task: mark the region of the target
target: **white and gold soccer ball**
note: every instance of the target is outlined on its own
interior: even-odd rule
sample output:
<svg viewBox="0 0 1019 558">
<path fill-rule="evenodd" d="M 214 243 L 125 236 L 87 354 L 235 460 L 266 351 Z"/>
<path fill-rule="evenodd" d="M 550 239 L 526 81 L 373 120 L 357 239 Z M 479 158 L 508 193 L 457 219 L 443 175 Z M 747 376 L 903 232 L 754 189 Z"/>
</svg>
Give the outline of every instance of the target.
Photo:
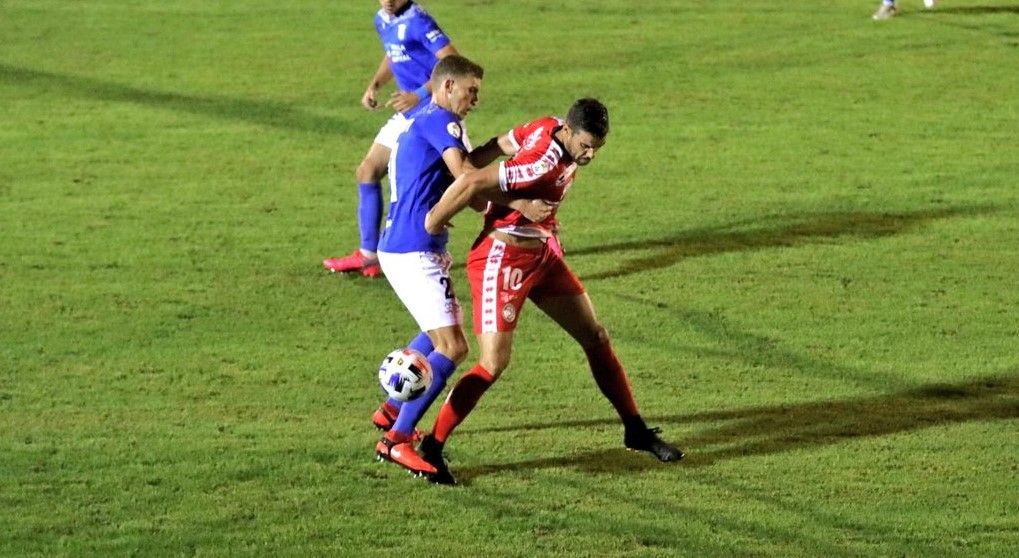
<svg viewBox="0 0 1019 558">
<path fill-rule="evenodd" d="M 432 372 L 430 364 L 423 354 L 411 348 L 401 348 L 393 351 L 386 356 L 382 362 L 378 373 L 381 386 L 388 396 L 401 401 L 411 401 L 422 395 L 432 383 Z"/>
</svg>

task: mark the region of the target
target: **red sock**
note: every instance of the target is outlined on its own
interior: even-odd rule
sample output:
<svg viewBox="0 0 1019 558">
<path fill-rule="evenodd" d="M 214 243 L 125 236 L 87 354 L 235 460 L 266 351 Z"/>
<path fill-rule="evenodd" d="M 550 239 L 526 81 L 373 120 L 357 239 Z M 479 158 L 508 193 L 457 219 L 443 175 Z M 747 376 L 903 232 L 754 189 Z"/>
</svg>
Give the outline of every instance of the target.
<svg viewBox="0 0 1019 558">
<path fill-rule="evenodd" d="M 612 404 L 622 419 L 628 419 L 639 415 L 638 411 L 626 373 L 616 356 L 610 344 L 606 342 L 585 350 L 593 376 L 599 388 L 603 394 Z"/>
<path fill-rule="evenodd" d="M 444 443 L 453 430 L 460 424 L 473 409 L 486 390 L 494 383 L 495 379 L 485 368 L 477 364 L 457 382 L 439 411 L 432 434 L 438 443 Z"/>
</svg>

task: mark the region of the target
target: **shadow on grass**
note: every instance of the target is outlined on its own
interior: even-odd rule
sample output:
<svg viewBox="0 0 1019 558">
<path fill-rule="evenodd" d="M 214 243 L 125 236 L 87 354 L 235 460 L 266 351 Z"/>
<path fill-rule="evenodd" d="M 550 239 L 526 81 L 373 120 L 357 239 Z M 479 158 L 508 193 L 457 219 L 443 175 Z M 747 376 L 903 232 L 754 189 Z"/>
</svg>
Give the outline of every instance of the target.
<svg viewBox="0 0 1019 558">
<path fill-rule="evenodd" d="M 931 10 L 924 10 L 908 14 L 924 18 L 928 21 L 943 25 L 976 33 L 995 36 L 1005 40 L 1005 45 L 1012 48 L 1019 47 L 1019 31 L 1012 25 L 1006 24 L 1004 19 L 998 19 L 994 20 L 986 19 L 977 20 L 959 16 L 976 16 L 1019 15 L 1019 4 L 1010 6 L 951 6 L 941 7 Z"/>
<path fill-rule="evenodd" d="M 582 277 L 586 281 L 613 278 L 671 266 L 683 259 L 732 252 L 752 251 L 781 247 L 791 247 L 844 237 L 871 239 L 895 235 L 927 222 L 959 216 L 975 215 L 994 212 L 992 207 L 964 207 L 893 213 L 857 212 L 833 212 L 763 218 L 751 223 L 737 223 L 724 226 L 691 230 L 659 239 L 643 239 L 568 250 L 567 257 L 653 249 L 653 254 L 624 260 L 615 269 L 586 274 Z M 747 230 L 732 230 L 744 227 L 751 227 Z"/>
<path fill-rule="evenodd" d="M 932 10 L 923 12 L 929 15 L 939 15 L 943 14 L 948 15 L 956 14 L 965 15 L 983 15 L 1006 14 L 1012 14 L 1019 15 L 1019 5 L 1005 6 L 947 6 L 943 7 L 939 6 Z"/>
<path fill-rule="evenodd" d="M 104 101 L 128 103 L 172 110 L 223 119 L 242 121 L 265 126 L 322 134 L 363 133 L 368 134 L 369 130 L 352 130 L 347 122 L 334 117 L 311 114 L 279 102 L 246 100 L 211 96 L 201 96 L 159 91 L 153 91 L 92 78 L 67 75 L 18 67 L 0 63 L 0 82 L 30 86 L 64 95 Z"/>
<path fill-rule="evenodd" d="M 528 471 L 547 468 L 572 468 L 589 473 L 614 473 L 639 471 L 671 466 L 700 467 L 735 458 L 765 455 L 833 444 L 857 438 L 881 436 L 942 425 L 978 421 L 1019 418 L 1019 369 L 1005 375 L 978 379 L 955 384 L 933 384 L 899 392 L 862 398 L 685 414 L 650 418 L 652 424 L 722 423 L 697 432 L 678 442 L 689 455 L 679 466 L 662 464 L 645 455 L 635 455 L 620 448 L 514 462 L 462 468 L 454 471 L 465 485 L 477 477 L 496 473 Z M 596 426 L 618 425 L 616 418 L 548 424 L 534 423 L 486 431 L 530 431 L 555 428 L 565 430 Z M 570 436 L 570 440 L 582 440 L 583 436 Z"/>
</svg>

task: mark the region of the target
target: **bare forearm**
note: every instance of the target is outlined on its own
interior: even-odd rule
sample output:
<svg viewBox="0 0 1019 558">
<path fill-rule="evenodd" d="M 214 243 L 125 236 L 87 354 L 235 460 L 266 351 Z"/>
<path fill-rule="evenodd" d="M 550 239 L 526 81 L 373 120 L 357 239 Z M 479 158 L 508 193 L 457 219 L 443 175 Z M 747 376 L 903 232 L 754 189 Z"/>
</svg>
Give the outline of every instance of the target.
<svg viewBox="0 0 1019 558">
<path fill-rule="evenodd" d="M 488 165 L 504 154 L 502 149 L 499 145 L 497 137 L 493 137 L 489 141 L 473 150 L 468 156 L 469 163 L 475 168 L 479 169 Z"/>
<path fill-rule="evenodd" d="M 451 219 L 468 205 L 475 196 L 466 179 L 467 174 L 457 178 L 427 215 L 425 225 L 426 230 L 433 234 L 437 233 L 447 226 Z"/>
<path fill-rule="evenodd" d="M 477 169 L 488 165 L 501 156 L 511 156 L 515 154 L 517 150 L 513 142 L 507 133 L 499 136 L 491 138 L 488 142 L 471 152 L 469 160 Z"/>
<path fill-rule="evenodd" d="M 371 80 L 368 87 L 377 90 L 389 82 L 393 76 L 387 57 L 384 56 L 381 61 L 379 66 L 376 71 Z"/>
</svg>

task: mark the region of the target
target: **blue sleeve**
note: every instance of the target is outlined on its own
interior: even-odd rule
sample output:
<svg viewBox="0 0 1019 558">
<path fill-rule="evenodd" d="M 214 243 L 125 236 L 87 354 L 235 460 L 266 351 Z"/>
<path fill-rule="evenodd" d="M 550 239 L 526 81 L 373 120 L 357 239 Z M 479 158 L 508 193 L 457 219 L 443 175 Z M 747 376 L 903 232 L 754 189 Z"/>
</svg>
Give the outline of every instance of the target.
<svg viewBox="0 0 1019 558">
<path fill-rule="evenodd" d="M 415 36 L 422 45 L 434 54 L 444 47 L 452 43 L 431 16 L 422 16 L 416 21 L 415 30 Z"/>
<path fill-rule="evenodd" d="M 466 152 L 467 150 L 463 142 L 463 126 L 454 115 L 444 111 L 430 114 L 425 117 L 422 128 L 422 135 L 429 144 L 441 154 L 448 148 L 457 148 Z"/>
</svg>

